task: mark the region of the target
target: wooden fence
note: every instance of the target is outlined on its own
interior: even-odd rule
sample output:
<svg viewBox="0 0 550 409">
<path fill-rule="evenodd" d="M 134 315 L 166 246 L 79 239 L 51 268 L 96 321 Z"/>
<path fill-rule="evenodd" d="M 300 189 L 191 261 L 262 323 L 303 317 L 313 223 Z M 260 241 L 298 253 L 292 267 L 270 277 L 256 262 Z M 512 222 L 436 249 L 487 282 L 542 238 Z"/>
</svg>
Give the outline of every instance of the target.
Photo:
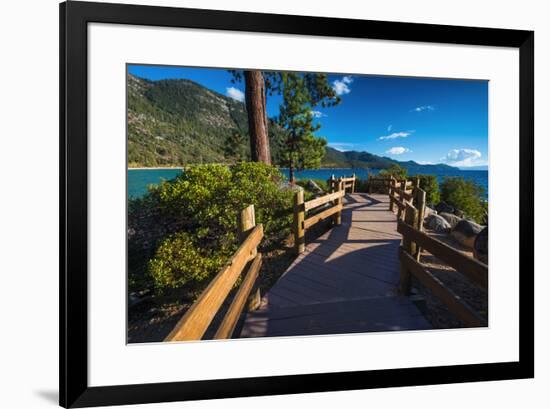
<svg viewBox="0 0 550 409">
<path fill-rule="evenodd" d="M 248 269 L 222 321 L 215 334 L 213 339 L 222 339 L 231 338 L 240 315 L 255 285 L 262 262 L 262 254 L 256 250 L 264 235 L 262 223 L 256 226 L 255 219 L 254 206 L 252 205 L 242 211 L 239 220 L 239 227 L 242 243 L 229 261 L 210 283 L 197 300 L 180 320 L 165 339 L 165 341 L 175 341 L 198 340 L 202 339 L 206 331 L 244 270 L 248 265 Z M 259 304 L 259 290 L 255 291 L 253 303 Z"/>
<path fill-rule="evenodd" d="M 405 295 L 410 293 L 411 276 L 415 277 L 422 285 L 428 289 L 441 301 L 448 307 L 450 312 L 467 326 L 485 326 L 487 321 L 420 263 L 420 251 L 425 250 L 456 270 L 458 274 L 463 274 L 471 281 L 487 290 L 488 284 L 488 267 L 474 258 L 467 256 L 444 243 L 422 232 L 423 215 L 410 201 L 405 201 L 404 218 L 398 220 L 398 232 L 404 236 L 399 252 L 400 266 L 400 292 Z"/>
<path fill-rule="evenodd" d="M 337 180 L 333 174 L 328 180 L 327 183 L 331 192 L 335 192 L 337 184 L 341 181 L 343 184 L 344 191 L 349 188 L 350 189 L 350 193 L 355 193 L 356 187 L 356 183 L 357 179 L 355 174 L 354 174 L 350 177 L 340 177 Z"/>
<path fill-rule="evenodd" d="M 389 210 L 394 212 L 394 208 L 397 207 L 397 211 L 398 219 L 403 219 L 404 215 L 404 211 L 407 203 L 413 204 L 413 200 L 420 200 L 417 196 L 420 192 L 424 192 L 424 202 L 425 200 L 425 192 L 419 188 L 419 182 L 418 178 L 413 187 L 413 181 L 407 181 L 406 179 L 398 181 L 398 180 L 392 177 L 390 180 L 389 195 Z M 425 203 L 423 203 L 421 207 L 425 208 Z"/>
<path fill-rule="evenodd" d="M 367 185 L 366 191 L 370 194 L 377 191 L 381 190 L 388 193 L 391 186 L 392 181 L 392 177 L 381 176 L 377 176 L 369 175 L 366 183 Z"/>
<path fill-rule="evenodd" d="M 331 188 L 331 193 L 325 195 L 306 202 L 304 202 L 304 194 L 303 190 L 297 191 L 294 196 L 294 219 L 293 226 L 295 250 L 298 255 L 303 252 L 305 248 L 305 230 L 311 227 L 317 223 L 330 217 L 333 218 L 335 225 L 341 224 L 341 213 L 343 206 L 343 197 L 345 194 L 345 183 L 343 178 L 337 180 L 332 177 L 329 181 L 329 185 Z M 333 206 L 314 214 L 306 219 L 307 212 L 314 210 L 323 205 L 332 202 Z"/>
</svg>

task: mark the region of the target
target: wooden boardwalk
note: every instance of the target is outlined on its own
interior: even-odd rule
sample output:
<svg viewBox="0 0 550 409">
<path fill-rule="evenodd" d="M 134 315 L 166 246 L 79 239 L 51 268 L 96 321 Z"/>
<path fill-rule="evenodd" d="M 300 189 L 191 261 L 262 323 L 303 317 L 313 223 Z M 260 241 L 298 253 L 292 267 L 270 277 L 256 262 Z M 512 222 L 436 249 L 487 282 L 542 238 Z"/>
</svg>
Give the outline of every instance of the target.
<svg viewBox="0 0 550 409">
<path fill-rule="evenodd" d="M 432 328 L 409 298 L 398 296 L 399 270 L 398 251 L 402 237 L 397 231 L 396 215 L 389 211 L 388 195 L 359 193 L 345 196 L 345 206 L 342 212 L 342 224 L 331 229 L 311 243 L 307 243 L 305 250 L 292 264 L 278 281 L 263 298 L 259 309 L 246 314 L 239 337 L 253 337 L 332 334 L 398 330 L 427 329 Z"/>
</svg>

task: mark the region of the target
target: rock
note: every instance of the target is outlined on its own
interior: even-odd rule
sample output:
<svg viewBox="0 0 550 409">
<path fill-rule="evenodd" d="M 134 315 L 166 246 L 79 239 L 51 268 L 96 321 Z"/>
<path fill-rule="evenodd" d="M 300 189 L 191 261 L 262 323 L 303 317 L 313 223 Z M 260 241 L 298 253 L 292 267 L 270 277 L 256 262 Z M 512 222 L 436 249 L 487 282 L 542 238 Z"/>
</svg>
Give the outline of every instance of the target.
<svg viewBox="0 0 550 409">
<path fill-rule="evenodd" d="M 434 209 L 428 206 L 426 206 L 425 209 L 424 217 L 426 218 L 431 215 L 433 214 L 437 214 L 437 211 Z"/>
<path fill-rule="evenodd" d="M 451 236 L 464 246 L 468 248 L 473 249 L 476 236 L 480 233 L 483 227 L 473 222 L 468 220 L 462 219 L 454 228 L 451 232 Z"/>
<path fill-rule="evenodd" d="M 454 215 L 458 216 L 460 218 L 464 218 L 464 212 L 458 209 L 455 209 L 454 211 Z"/>
<path fill-rule="evenodd" d="M 426 227 L 439 233 L 447 233 L 451 230 L 451 225 L 442 217 L 436 214 L 432 214 L 426 218 L 424 223 Z"/>
<path fill-rule="evenodd" d="M 297 184 L 292 184 L 289 182 L 284 181 L 286 182 L 280 182 L 280 189 L 282 190 L 295 192 L 304 190 L 302 187 Z"/>
<path fill-rule="evenodd" d="M 439 214 L 443 212 L 453 214 L 455 210 L 456 209 L 452 206 L 444 202 L 439 202 L 435 208 Z"/>
<path fill-rule="evenodd" d="M 488 264 L 488 227 L 485 227 L 476 237 L 474 243 L 474 257 L 485 264 Z"/>
<path fill-rule="evenodd" d="M 447 213 L 443 212 L 438 214 L 445 219 L 451 226 L 451 229 L 454 229 L 455 227 L 462 219 L 454 214 Z"/>
<path fill-rule="evenodd" d="M 320 187 L 319 186 L 317 183 L 310 179 L 307 183 L 306 186 L 307 189 L 312 192 L 316 194 L 320 194 L 323 195 L 324 193 L 323 189 Z"/>
</svg>

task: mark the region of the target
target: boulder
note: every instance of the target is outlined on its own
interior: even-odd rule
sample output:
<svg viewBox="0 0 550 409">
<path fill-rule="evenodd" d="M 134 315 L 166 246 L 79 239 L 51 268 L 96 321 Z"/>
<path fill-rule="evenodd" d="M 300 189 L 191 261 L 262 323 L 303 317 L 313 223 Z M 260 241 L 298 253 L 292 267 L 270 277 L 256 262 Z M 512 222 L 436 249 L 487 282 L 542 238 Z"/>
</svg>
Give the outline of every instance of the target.
<svg viewBox="0 0 550 409">
<path fill-rule="evenodd" d="M 292 184 L 289 182 L 284 181 L 286 182 L 280 182 L 280 189 L 282 190 L 295 192 L 304 190 L 300 185 L 296 184 Z"/>
<path fill-rule="evenodd" d="M 310 179 L 307 183 L 306 186 L 307 189 L 315 194 L 318 194 L 323 195 L 324 193 L 323 189 L 315 182 L 314 181 Z"/>
<path fill-rule="evenodd" d="M 425 209 L 424 218 L 426 218 L 431 215 L 433 214 L 437 214 L 437 211 L 434 209 L 428 206 L 426 206 Z"/>
<path fill-rule="evenodd" d="M 447 233 L 451 230 L 451 225 L 442 217 L 436 214 L 430 214 L 425 220 L 424 226 L 438 233 Z"/>
<path fill-rule="evenodd" d="M 438 214 L 445 219 L 451 226 L 451 229 L 454 229 L 455 227 L 462 219 L 454 214 L 452 214 L 443 212 Z"/>
<path fill-rule="evenodd" d="M 455 210 L 456 209 L 452 206 L 442 201 L 443 202 L 438 203 L 435 209 L 438 213 L 442 213 L 443 212 L 453 214 Z"/>
<path fill-rule="evenodd" d="M 488 227 L 485 227 L 476 237 L 474 243 L 473 251 L 474 257 L 485 264 L 488 264 Z"/>
<path fill-rule="evenodd" d="M 458 216 L 460 218 L 464 218 L 464 212 L 461 210 L 455 208 L 454 213 L 454 215 Z"/>
<path fill-rule="evenodd" d="M 466 247 L 472 249 L 474 248 L 474 242 L 477 235 L 482 231 L 483 227 L 473 222 L 468 220 L 462 219 L 453 229 L 451 232 L 451 236 L 461 244 Z"/>
</svg>

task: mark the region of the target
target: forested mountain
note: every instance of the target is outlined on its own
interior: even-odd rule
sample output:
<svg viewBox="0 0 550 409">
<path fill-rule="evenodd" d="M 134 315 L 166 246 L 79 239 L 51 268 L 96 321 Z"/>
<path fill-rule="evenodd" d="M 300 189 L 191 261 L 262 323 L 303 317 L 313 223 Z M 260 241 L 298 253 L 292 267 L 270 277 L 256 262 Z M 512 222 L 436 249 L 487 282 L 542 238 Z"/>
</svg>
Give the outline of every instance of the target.
<svg viewBox="0 0 550 409">
<path fill-rule="evenodd" d="M 178 79 L 151 81 L 128 75 L 128 163 L 130 167 L 143 166 L 179 166 L 188 164 L 217 162 L 222 163 L 231 163 L 238 159 L 247 159 L 250 154 L 248 139 L 247 117 L 244 104 L 240 102 L 210 90 L 190 80 Z M 269 130 L 273 154 L 278 155 L 278 148 L 283 137 L 282 132 L 271 120 Z"/>
<path fill-rule="evenodd" d="M 246 109 L 243 103 L 213 91 L 189 80 L 183 79 L 172 79 L 152 81 L 128 75 L 128 167 L 180 166 L 199 163 L 232 163 L 238 160 L 249 160 L 250 154 Z M 395 163 L 419 170 L 425 166 L 450 167 L 445 165 L 420 165 L 414 162 L 400 162 L 365 152 L 348 151 L 343 153 L 327 146 L 325 156 L 322 162 L 323 167 L 387 168 Z M 274 165 L 286 166 L 280 158 L 284 136 L 283 130 L 270 119 L 269 131 L 271 149 Z"/>
</svg>

